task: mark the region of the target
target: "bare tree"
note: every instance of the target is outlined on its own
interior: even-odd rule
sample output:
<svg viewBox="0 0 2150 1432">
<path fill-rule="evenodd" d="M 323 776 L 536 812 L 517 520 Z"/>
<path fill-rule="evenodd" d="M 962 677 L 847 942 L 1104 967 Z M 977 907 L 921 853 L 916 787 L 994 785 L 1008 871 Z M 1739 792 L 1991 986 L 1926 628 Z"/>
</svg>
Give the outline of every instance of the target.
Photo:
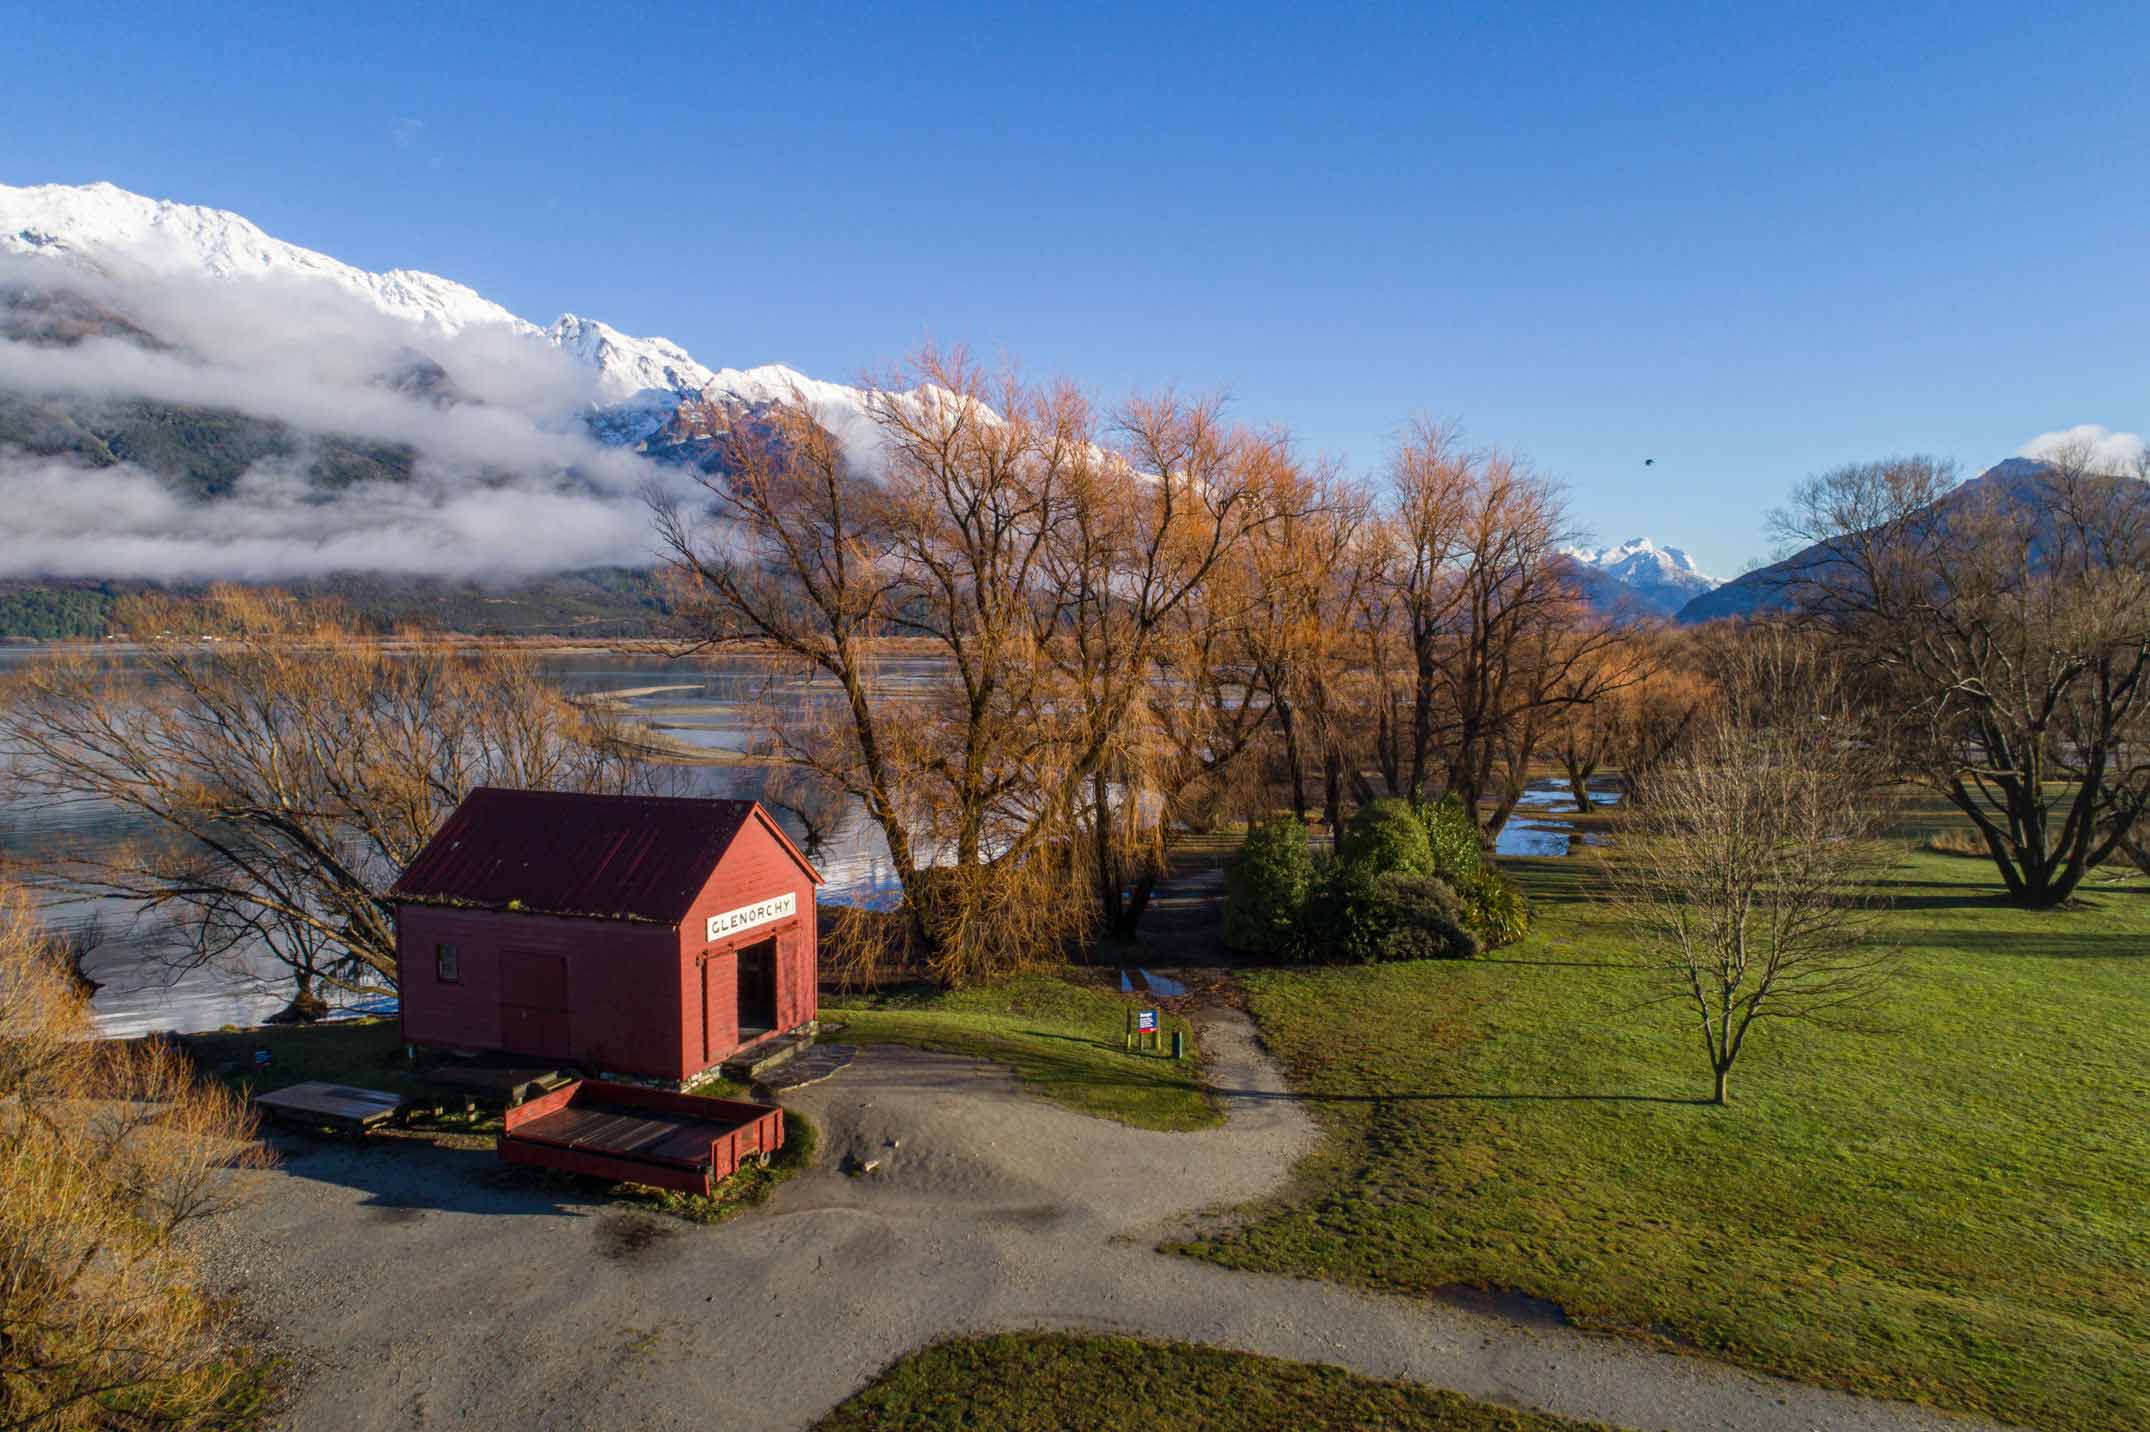
<svg viewBox="0 0 2150 1432">
<path fill-rule="evenodd" d="M 1475 457 L 1463 450 L 1456 430 L 1421 421 L 1413 425 L 1393 456 L 1390 471 L 1393 505 L 1388 522 L 1385 614 L 1398 626 L 1408 663 L 1409 718 L 1390 721 L 1385 734 L 1393 752 L 1383 762 L 1393 793 L 1424 794 L 1448 724 L 1440 703 L 1446 675 L 1446 661 L 1465 591 L 1456 574 L 1477 475 Z"/>
<path fill-rule="evenodd" d="M 1625 668 L 1599 659 L 1619 641 L 1615 627 L 1590 617 L 1571 565 L 1559 551 L 1568 534 L 1564 507 L 1554 486 L 1513 457 L 1494 452 L 1471 462 L 1452 578 L 1457 594 L 1438 670 L 1448 716 L 1446 789 L 1475 815 L 1488 842 L 1499 833 L 1524 791 L 1533 759 L 1561 710 L 1597 699 L 1627 679 Z"/>
<path fill-rule="evenodd" d="M 1561 679 L 1581 697 L 1556 710 L 1549 744 L 1564 773 L 1579 814 L 1595 809 L 1588 783 L 1614 755 L 1620 728 L 1620 687 L 1639 687 L 1649 674 L 1647 647 L 1629 636 L 1603 652 L 1596 661 L 1576 666 Z"/>
<path fill-rule="evenodd" d="M 1378 556 L 1368 540 L 1372 506 L 1368 493 L 1325 468 L 1302 472 L 1294 468 L 1283 477 L 1277 517 L 1246 550 L 1254 591 L 1243 642 L 1250 678 L 1265 691 L 1281 739 L 1294 811 L 1304 818 L 1309 808 L 1305 767 L 1306 747 L 1311 746 L 1320 761 L 1324 820 L 1337 829 L 1349 774 L 1357 766 L 1347 712 L 1360 644 L 1354 626 Z"/>
<path fill-rule="evenodd" d="M 230 1172 L 266 1163 L 248 1112 L 234 1095 L 199 1081 L 185 1057 L 158 1044 L 100 1045 L 92 1037 L 86 998 L 74 985 L 65 955 L 40 929 L 25 891 L 0 885 L 0 1428 L 83 1428 L 119 1425 L 194 1425 L 217 1408 L 246 1368 L 226 1310 L 208 1295 L 185 1235 L 201 1221 L 229 1210 L 240 1187 Z"/>
<path fill-rule="evenodd" d="M 1650 776 L 1679 746 L 1693 720 L 1713 698 L 1711 685 L 1694 668 L 1692 642 L 1672 628 L 1632 625 L 1619 630 L 1617 641 L 1595 661 L 1574 674 L 1568 688 L 1579 698 L 1558 709 L 1552 748 L 1564 771 L 1579 812 L 1595 808 L 1588 783 L 1603 767 L 1618 771 L 1625 799 L 1646 799 Z"/>
<path fill-rule="evenodd" d="M 1905 758 L 1907 770 L 1969 816 L 2013 899 L 2036 908 L 2066 901 L 2089 870 L 2124 846 L 2150 799 L 2150 746 L 2143 739 L 2150 694 L 2150 501 L 2138 473 L 2102 472 L 2085 449 L 2058 453 L 2031 471 L 2002 472 L 1958 490 L 1950 466 L 1920 457 L 1847 467 L 1808 481 L 1776 521 L 1781 534 L 1816 547 L 1787 579 L 1787 592 L 1808 619 L 1860 659 L 1871 679 L 1867 709 Z"/>
<path fill-rule="evenodd" d="M 755 637 L 816 668 L 841 690 L 825 721 L 774 732 L 783 754 L 859 800 L 884 834 L 904 898 L 903 932 L 937 977 L 952 984 L 1052 954 L 1099 920 L 1115 851 L 1128 848 L 1126 793 L 1147 779 L 1140 715 L 1149 708 L 1156 658 L 1224 555 L 1269 515 L 1249 483 L 1271 461 L 1266 443 L 1219 422 L 1215 405 L 1137 399 L 1102 430 L 1079 392 L 988 380 L 965 359 L 926 353 L 905 382 L 875 389 L 870 400 L 881 447 L 862 464 L 797 401 L 728 439 L 703 512 L 659 504 L 658 526 L 683 594 L 679 607 L 698 643 Z M 881 679 L 890 652 L 926 658 L 903 683 Z M 881 958 L 888 949 L 861 945 L 858 958 Z"/>
<path fill-rule="evenodd" d="M 1409 710 L 1403 714 L 1388 691 L 1376 696 L 1381 768 L 1393 790 L 1423 796 L 1436 773 L 1491 841 L 1512 813 L 1536 757 L 1565 709 L 1595 700 L 1622 677 L 1601 658 L 1618 640 L 1610 624 L 1590 620 L 1571 564 L 1559 552 L 1567 533 L 1564 507 L 1554 486 L 1511 454 L 1464 449 L 1454 429 L 1420 422 L 1410 428 L 1391 461 L 1392 506 L 1387 523 L 1385 593 L 1366 609 L 1371 626 L 1392 625 L 1409 670 L 1399 674 L 1377 646 L 1377 687 L 1407 676 Z"/>
<path fill-rule="evenodd" d="M 1877 836 L 1885 815 L 1875 796 L 1882 772 L 1875 753 L 1856 738 L 1840 683 L 1812 650 L 1777 633 L 1763 633 L 1728 682 L 1730 700 L 1701 720 L 1688 746 L 1654 773 L 1648 800 L 1622 810 L 1616 847 L 1600 855 L 1615 899 L 1666 999 L 1685 1006 L 1712 1073 L 1715 1103 L 1728 1101 L 1730 1074 L 1751 1033 L 1764 1021 L 1859 1028 L 1893 963 L 1893 952 L 1876 945 L 1877 883 L 1893 857 Z"/>
<path fill-rule="evenodd" d="M 291 974 L 294 1015 L 319 1010 L 319 990 L 394 987 L 397 945 L 386 890 L 464 794 L 479 784 L 596 791 L 643 788 L 651 774 L 611 714 L 571 702 L 548 685 L 527 653 L 413 637 L 391 644 L 355 631 L 332 610 L 266 592 L 218 589 L 202 601 L 142 600 L 122 614 L 144 645 L 137 665 L 113 665 L 96 653 L 68 652 L 32 664 L 0 705 L 0 731 L 26 799 L 114 806 L 145 824 L 150 836 L 118 850 L 61 852 L 50 857 L 44 878 L 77 894 L 111 898 L 167 919 L 180 938 L 182 962 L 214 965 L 265 951 Z"/>
</svg>

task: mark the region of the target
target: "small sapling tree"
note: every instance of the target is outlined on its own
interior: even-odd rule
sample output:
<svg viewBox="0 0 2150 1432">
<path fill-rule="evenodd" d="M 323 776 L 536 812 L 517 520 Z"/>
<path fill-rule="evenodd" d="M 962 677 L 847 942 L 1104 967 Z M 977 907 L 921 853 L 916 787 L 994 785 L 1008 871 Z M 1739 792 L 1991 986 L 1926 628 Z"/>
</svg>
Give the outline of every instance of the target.
<svg viewBox="0 0 2150 1432">
<path fill-rule="evenodd" d="M 1753 1032 L 1763 1021 L 1856 1028 L 1865 1023 L 1894 955 L 1875 943 L 1876 885 L 1892 858 L 1878 835 L 1885 813 L 1876 800 L 1878 756 L 1853 736 L 1829 672 L 1808 647 L 1762 632 L 1734 673 L 1724 706 L 1705 720 L 1689 746 L 1654 774 L 1650 800 L 1623 809 L 1616 845 L 1603 856 L 1616 901 L 1665 1000 L 1685 1005 L 1712 1072 L 1714 1102 L 1727 1102 L 1731 1070 Z"/>
</svg>

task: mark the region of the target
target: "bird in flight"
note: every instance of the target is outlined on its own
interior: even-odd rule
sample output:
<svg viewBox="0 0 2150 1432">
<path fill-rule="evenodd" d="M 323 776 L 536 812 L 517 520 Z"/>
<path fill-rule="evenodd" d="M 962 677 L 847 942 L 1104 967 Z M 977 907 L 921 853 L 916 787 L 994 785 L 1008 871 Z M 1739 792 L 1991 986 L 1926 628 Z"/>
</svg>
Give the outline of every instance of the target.
<svg viewBox="0 0 2150 1432">
<path fill-rule="evenodd" d="M 1645 467 L 1654 466 L 1654 458 L 1645 458 Z"/>
</svg>

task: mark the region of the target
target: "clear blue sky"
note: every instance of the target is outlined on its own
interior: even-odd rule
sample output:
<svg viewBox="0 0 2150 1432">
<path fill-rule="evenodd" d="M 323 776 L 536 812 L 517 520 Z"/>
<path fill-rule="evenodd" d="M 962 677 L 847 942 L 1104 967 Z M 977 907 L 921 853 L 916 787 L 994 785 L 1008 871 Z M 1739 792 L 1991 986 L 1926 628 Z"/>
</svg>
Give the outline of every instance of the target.
<svg viewBox="0 0 2150 1432">
<path fill-rule="evenodd" d="M 1964 3 L 1931 5 L 981 8 L 515 5 L 473 15 L 460 6 L 16 7 L 4 23 L 12 53 L 0 181 L 94 181 L 243 212 L 274 234 L 369 268 L 414 266 L 456 277 L 540 323 L 567 309 L 677 340 L 713 366 L 781 361 L 834 380 L 884 368 L 931 335 L 1117 396 L 1140 384 L 1229 391 L 1243 418 L 1289 425 L 1307 448 L 1375 469 L 1400 422 L 1418 412 L 1461 420 L 1474 440 L 1517 448 L 1569 485 L 1574 516 L 1607 542 L 1639 534 L 1687 547 L 1724 576 L 1764 548 L 1760 513 L 1807 472 L 1895 451 L 1937 451 L 1976 471 L 2042 431 L 2088 422 L 2142 430 L 2150 333 L 2150 105 L 2142 96 L 2150 7 Z"/>
</svg>

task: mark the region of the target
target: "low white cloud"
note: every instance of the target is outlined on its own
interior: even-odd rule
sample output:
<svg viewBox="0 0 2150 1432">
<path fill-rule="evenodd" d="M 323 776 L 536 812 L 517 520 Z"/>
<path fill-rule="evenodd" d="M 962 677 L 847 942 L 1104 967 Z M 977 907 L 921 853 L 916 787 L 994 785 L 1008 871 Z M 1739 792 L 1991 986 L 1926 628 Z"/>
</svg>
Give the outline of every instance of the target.
<svg viewBox="0 0 2150 1432">
<path fill-rule="evenodd" d="M 2146 454 L 2146 440 L 2140 433 L 2114 431 L 2098 424 L 2082 424 L 2066 429 L 2043 433 L 2022 446 L 2016 455 L 2036 459 L 2047 459 L 2062 453 L 2087 453 L 2097 469 L 2112 472 L 2126 472 L 2135 469 Z"/>
<path fill-rule="evenodd" d="M 284 424 L 296 435 L 337 434 L 411 450 L 413 478 L 320 491 L 305 480 L 305 452 L 250 468 L 229 492 L 208 501 L 187 496 L 155 474 L 131 465 L 99 467 L 0 449 L 0 576 L 276 580 L 346 571 L 512 578 L 583 566 L 650 563 L 654 534 L 642 491 L 653 481 L 684 495 L 689 475 L 595 440 L 580 419 L 600 397 L 592 370 L 529 331 L 503 322 L 472 322 L 452 333 L 383 313 L 357 293 L 298 277 L 239 282 L 139 273 L 112 264 L 95 273 L 37 258 L 0 256 L 0 289 L 62 285 L 156 337 L 155 349 L 121 337 L 91 337 L 64 347 L 0 339 L 0 393 L 23 395 L 93 419 L 102 404 L 139 400 L 244 413 Z"/>
<path fill-rule="evenodd" d="M 0 527 L 0 573 L 180 581 L 222 578 L 273 582 L 346 571 L 495 578 L 530 576 L 587 566 L 651 560 L 652 536 L 648 514 L 640 504 L 605 495 L 514 483 L 486 486 L 423 470 L 409 483 L 362 483 L 325 496 L 289 467 L 261 465 L 245 473 L 228 496 L 210 503 L 185 499 L 152 474 L 127 466 L 90 469 L 54 460 L 0 458 L 0 509 L 10 516 Z"/>
</svg>

